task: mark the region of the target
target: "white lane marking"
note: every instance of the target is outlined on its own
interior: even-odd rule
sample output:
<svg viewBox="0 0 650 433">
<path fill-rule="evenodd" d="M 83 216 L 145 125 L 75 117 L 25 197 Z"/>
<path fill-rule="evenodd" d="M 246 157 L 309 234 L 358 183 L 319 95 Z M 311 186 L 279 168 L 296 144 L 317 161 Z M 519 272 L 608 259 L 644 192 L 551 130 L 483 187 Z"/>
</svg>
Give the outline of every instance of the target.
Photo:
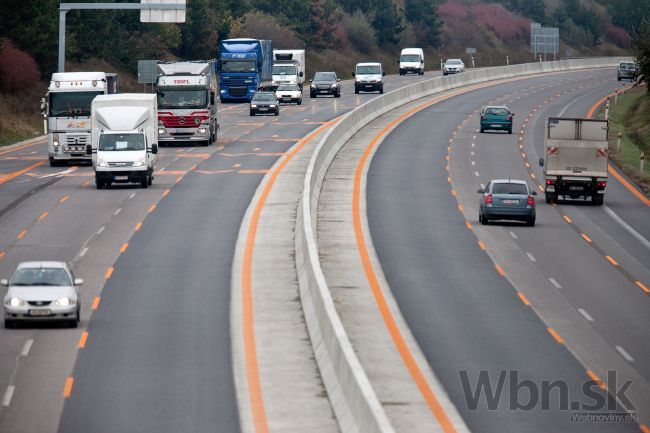
<svg viewBox="0 0 650 433">
<path fill-rule="evenodd" d="M 129 199 L 131 199 L 135 197 L 136 193 L 137 192 L 133 192 L 129 197 Z"/>
<path fill-rule="evenodd" d="M 471 143 L 471 146 L 474 147 L 475 147 L 475 143 Z"/>
<path fill-rule="evenodd" d="M 533 262 L 536 262 L 536 259 L 531 253 L 527 252 L 526 254 L 529 259 Z"/>
<path fill-rule="evenodd" d="M 32 346 L 34 342 L 34 340 L 32 339 L 28 339 L 25 343 L 21 351 L 20 355 L 24 357 L 28 355 Z"/>
<path fill-rule="evenodd" d="M 88 248 L 86 247 L 84 247 L 80 253 L 80 257 L 81 257 L 85 256 L 88 251 Z"/>
<path fill-rule="evenodd" d="M 634 362 L 634 358 L 622 347 L 617 345 L 615 347 L 620 354 L 628 361 L 630 362 Z"/>
<path fill-rule="evenodd" d="M 471 165 L 474 166 L 476 165 L 476 162 L 475 161 L 471 161 Z"/>
<path fill-rule="evenodd" d="M 514 239 L 518 239 L 518 237 L 513 231 L 509 231 L 509 233 Z"/>
<path fill-rule="evenodd" d="M 475 171 L 475 176 L 477 177 L 481 176 L 479 174 L 479 172 Z"/>
<path fill-rule="evenodd" d="M 650 241 L 647 239 L 628 224 L 609 207 L 610 206 L 605 205 L 603 207 L 607 214 L 611 216 L 615 221 L 629 233 L 639 241 L 645 247 L 650 250 Z"/>
<path fill-rule="evenodd" d="M 98 230 L 97 234 L 101 234 L 105 229 L 107 227 L 103 226 Z"/>
<path fill-rule="evenodd" d="M 553 278 L 549 278 L 549 280 L 557 289 L 561 289 L 563 287 Z"/>
<path fill-rule="evenodd" d="M 473 151 L 471 151 L 470 154 L 471 156 L 475 156 L 475 152 Z"/>
<path fill-rule="evenodd" d="M 473 137 L 474 141 L 477 137 L 475 134 Z"/>
<path fill-rule="evenodd" d="M 482 183 L 480 183 L 481 189 L 484 190 L 485 190 L 485 185 Z"/>
<path fill-rule="evenodd" d="M 564 114 L 573 103 L 573 100 L 572 102 L 568 104 L 562 109 L 558 115 L 558 117 L 562 117 Z"/>
<path fill-rule="evenodd" d="M 121 212 L 122 208 L 118 208 L 114 213 L 113 215 L 116 216 Z"/>
<path fill-rule="evenodd" d="M 15 386 L 11 385 L 10 384 L 7 388 L 2 400 L 2 406 L 5 407 L 9 407 L 15 390 Z"/>
<path fill-rule="evenodd" d="M 584 317 L 587 321 L 592 322 L 594 321 L 593 317 L 585 310 L 581 308 L 578 308 L 579 313 Z"/>
</svg>

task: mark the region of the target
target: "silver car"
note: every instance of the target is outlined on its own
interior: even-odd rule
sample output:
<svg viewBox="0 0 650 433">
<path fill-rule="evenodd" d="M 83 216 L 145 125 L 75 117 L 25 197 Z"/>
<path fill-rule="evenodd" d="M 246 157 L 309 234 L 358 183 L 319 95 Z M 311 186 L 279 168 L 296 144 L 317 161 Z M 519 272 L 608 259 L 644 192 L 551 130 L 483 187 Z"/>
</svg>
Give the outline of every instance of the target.
<svg viewBox="0 0 650 433">
<path fill-rule="evenodd" d="M 67 264 L 63 262 L 42 261 L 44 262 L 24 262 L 19 264 L 10 281 L 4 279 L 0 280 L 0 285 L 8 288 L 4 300 L 5 328 L 11 327 L 19 322 L 36 321 L 63 321 L 76 328 L 80 318 L 80 297 L 78 287 L 83 284 L 83 280 L 75 278 Z"/>
</svg>

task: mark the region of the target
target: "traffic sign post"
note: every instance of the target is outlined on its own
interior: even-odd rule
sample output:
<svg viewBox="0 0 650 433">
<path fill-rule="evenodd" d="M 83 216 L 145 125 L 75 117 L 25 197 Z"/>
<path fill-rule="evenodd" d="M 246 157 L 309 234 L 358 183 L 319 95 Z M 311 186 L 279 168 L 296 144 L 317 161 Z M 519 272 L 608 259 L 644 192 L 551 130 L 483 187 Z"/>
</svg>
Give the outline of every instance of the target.
<svg viewBox="0 0 650 433">
<path fill-rule="evenodd" d="M 185 22 L 186 0 L 142 0 L 142 3 L 61 3 L 59 9 L 59 36 L 58 59 L 58 72 L 65 72 L 65 46 L 66 14 L 71 10 L 141 10 L 141 22 Z"/>
</svg>

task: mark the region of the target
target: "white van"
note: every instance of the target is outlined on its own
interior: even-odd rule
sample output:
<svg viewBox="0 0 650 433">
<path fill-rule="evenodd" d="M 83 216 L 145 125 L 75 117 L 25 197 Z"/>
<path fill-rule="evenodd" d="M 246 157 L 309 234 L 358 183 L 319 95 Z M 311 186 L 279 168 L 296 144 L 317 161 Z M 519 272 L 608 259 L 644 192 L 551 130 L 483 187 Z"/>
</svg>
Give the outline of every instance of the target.
<svg viewBox="0 0 650 433">
<path fill-rule="evenodd" d="M 381 63 L 375 62 L 367 62 L 365 63 L 358 63 L 353 74 L 355 78 L 355 94 L 357 94 L 361 91 L 378 91 L 383 94 L 383 76 L 385 76 Z"/>
<path fill-rule="evenodd" d="M 400 75 L 405 75 L 410 72 L 412 73 L 416 73 L 423 76 L 425 68 L 424 55 L 423 49 L 419 48 L 404 48 L 401 52 L 400 58 L 398 62 L 399 63 Z"/>
<path fill-rule="evenodd" d="M 152 183 L 157 159 L 158 148 L 157 139 L 157 98 L 155 94 L 117 94 L 96 96 L 92 103 L 91 116 L 91 143 L 86 149 L 92 156 L 97 188 L 109 187 L 113 182 L 125 182 L 140 183 L 143 188 L 147 188 Z"/>
</svg>

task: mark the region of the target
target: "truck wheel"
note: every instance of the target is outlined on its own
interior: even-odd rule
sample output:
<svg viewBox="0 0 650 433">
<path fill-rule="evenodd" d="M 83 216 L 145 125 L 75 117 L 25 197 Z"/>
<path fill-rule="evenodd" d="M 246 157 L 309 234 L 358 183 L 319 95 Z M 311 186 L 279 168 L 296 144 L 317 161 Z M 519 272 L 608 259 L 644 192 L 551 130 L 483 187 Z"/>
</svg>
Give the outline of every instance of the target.
<svg viewBox="0 0 650 433">
<path fill-rule="evenodd" d="M 618 80 L 619 81 L 621 81 L 621 77 L 619 75 Z"/>
<path fill-rule="evenodd" d="M 147 174 L 146 177 L 142 178 L 141 181 L 141 187 L 146 189 L 147 187 L 148 189 L 149 181 L 149 177 Z"/>
<path fill-rule="evenodd" d="M 356 87 L 355 90 L 355 94 L 359 94 L 359 91 Z"/>
<path fill-rule="evenodd" d="M 598 194 L 592 197 L 592 202 L 594 206 L 602 206 L 604 202 L 604 198 L 602 195 Z"/>
<path fill-rule="evenodd" d="M 508 134 L 512 134 L 512 128 L 509 128 L 508 130 Z"/>
<path fill-rule="evenodd" d="M 16 328 L 16 322 L 12 320 L 8 319 L 5 319 L 4 325 L 6 329 Z"/>
<path fill-rule="evenodd" d="M 62 166 L 67 165 L 67 161 L 59 161 L 53 158 L 49 158 L 49 162 L 51 167 L 58 167 Z"/>
<path fill-rule="evenodd" d="M 153 179 L 153 175 L 152 173 L 147 176 L 147 181 L 148 185 L 152 185 Z"/>
</svg>

